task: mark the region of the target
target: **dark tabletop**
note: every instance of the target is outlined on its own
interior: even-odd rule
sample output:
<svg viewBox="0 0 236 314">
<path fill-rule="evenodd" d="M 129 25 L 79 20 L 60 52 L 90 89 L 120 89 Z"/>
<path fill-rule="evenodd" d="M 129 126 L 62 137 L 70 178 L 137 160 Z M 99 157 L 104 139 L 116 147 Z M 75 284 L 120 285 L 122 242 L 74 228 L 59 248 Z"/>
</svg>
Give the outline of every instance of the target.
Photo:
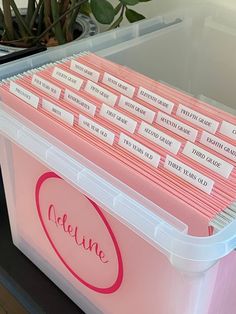
<svg viewBox="0 0 236 314">
<path fill-rule="evenodd" d="M 24 308 L 30 313 L 36 314 L 40 313 L 59 314 L 77 314 L 84 313 L 58 288 L 25 256 L 13 245 L 11 237 L 8 217 L 1 174 L 0 171 L 0 284 L 5 287 Z"/>
</svg>

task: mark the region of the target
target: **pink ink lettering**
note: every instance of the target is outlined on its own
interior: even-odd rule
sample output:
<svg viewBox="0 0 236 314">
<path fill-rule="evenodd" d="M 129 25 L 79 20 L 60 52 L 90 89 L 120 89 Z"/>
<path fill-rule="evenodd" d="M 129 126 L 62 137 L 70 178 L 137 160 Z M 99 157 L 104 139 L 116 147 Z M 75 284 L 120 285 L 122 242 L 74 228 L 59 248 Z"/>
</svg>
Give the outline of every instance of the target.
<svg viewBox="0 0 236 314">
<path fill-rule="evenodd" d="M 91 239 L 92 238 L 87 239 L 84 235 L 79 235 L 78 226 L 72 226 L 68 221 L 68 216 L 66 213 L 61 216 L 58 216 L 55 206 L 52 203 L 49 207 L 48 212 L 48 220 L 54 223 L 57 228 L 63 227 L 61 229 L 64 233 L 69 235 L 79 247 L 80 247 L 85 251 L 87 251 L 93 253 L 98 257 L 101 262 L 105 264 L 109 262 L 106 258 L 105 254 L 100 248 L 99 244 Z M 80 237 L 81 239 L 78 238 Z"/>
</svg>

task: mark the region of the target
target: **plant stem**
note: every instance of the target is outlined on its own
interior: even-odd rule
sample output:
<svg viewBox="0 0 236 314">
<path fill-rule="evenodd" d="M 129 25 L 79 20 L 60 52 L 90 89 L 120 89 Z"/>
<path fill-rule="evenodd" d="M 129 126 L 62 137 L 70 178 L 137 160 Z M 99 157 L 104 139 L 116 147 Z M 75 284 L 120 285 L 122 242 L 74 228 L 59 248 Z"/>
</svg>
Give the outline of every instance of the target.
<svg viewBox="0 0 236 314">
<path fill-rule="evenodd" d="M 121 10 L 120 17 L 123 16 L 124 12 L 126 6 L 124 5 L 123 5 Z"/>
<path fill-rule="evenodd" d="M 65 40 L 61 25 L 61 23 L 59 22 L 54 25 L 55 36 L 59 44 L 64 44 L 65 42 Z M 51 0 L 51 8 L 53 20 L 54 22 L 59 20 L 59 10 L 57 0 Z"/>
<path fill-rule="evenodd" d="M 0 23 L 3 28 L 4 29 L 5 29 L 5 25 L 4 16 L 2 9 L 0 7 Z"/>
<path fill-rule="evenodd" d="M 37 17 L 42 6 L 43 2 L 43 0 L 39 0 L 39 3 L 38 3 L 33 15 L 31 19 L 29 24 L 29 28 L 32 29 L 35 23 Z M 38 23 L 39 25 L 39 20 Z"/>
<path fill-rule="evenodd" d="M 59 15 L 61 16 L 71 5 L 71 1 L 69 0 L 64 0 L 63 2 L 62 0 L 60 4 L 59 2 Z M 62 28 L 65 28 L 66 20 L 66 15 L 61 21 Z"/>
<path fill-rule="evenodd" d="M 8 41 L 10 40 L 3 40 L 2 39 L 1 44 L 6 45 L 13 45 L 15 47 L 20 47 L 22 48 L 27 47 L 25 48 L 32 46 L 29 44 L 27 44 L 27 41 L 32 40 L 36 37 L 32 37 L 28 36 L 29 37 L 24 37 L 19 39 Z"/>
<path fill-rule="evenodd" d="M 124 12 L 126 7 L 127 6 L 123 5 L 122 6 L 121 12 L 119 17 L 120 21 L 120 23 L 115 27 L 120 27 L 120 24 L 123 19 Z"/>
<path fill-rule="evenodd" d="M 119 26 L 123 19 L 123 16 L 119 16 L 118 19 L 106 30 L 111 30 L 117 27 L 119 27 Z"/>
<path fill-rule="evenodd" d="M 44 13 L 44 3 L 42 0 L 42 3 L 39 9 L 39 12 L 37 24 L 37 36 L 41 34 L 43 27 L 44 17 L 43 19 Z"/>
<path fill-rule="evenodd" d="M 0 23 L 2 27 L 3 32 L 0 38 L 0 42 L 5 41 L 3 40 L 7 40 L 6 29 L 6 27 L 4 19 L 4 15 L 2 10 L 0 7 Z"/>
<path fill-rule="evenodd" d="M 32 35 L 31 31 L 26 24 L 17 7 L 14 0 L 10 0 L 10 4 L 15 14 L 16 18 L 17 19 L 20 31 L 20 32 L 23 38 L 26 35 Z"/>
<path fill-rule="evenodd" d="M 3 43 L 7 43 L 12 44 L 16 42 L 19 42 L 31 39 L 34 39 L 36 37 L 34 36 L 28 36 L 15 40 L 11 40 L 3 41 Z"/>
<path fill-rule="evenodd" d="M 116 15 L 120 12 L 120 13 L 117 19 L 111 24 L 107 30 L 108 31 L 114 29 L 118 27 L 120 27 L 121 22 L 123 21 L 125 8 L 126 8 L 126 5 L 124 5 L 120 2 L 118 6 L 117 6 L 115 10 L 117 10 Z"/>
<path fill-rule="evenodd" d="M 69 9 L 61 15 L 58 19 L 58 20 L 53 23 L 42 33 L 38 36 L 37 36 L 35 40 L 36 40 L 36 42 L 43 38 L 56 24 L 60 22 L 60 20 L 64 18 L 64 17 L 75 9 L 83 3 L 87 1 L 88 0 L 81 0 L 80 3 L 77 4 Z"/>
<path fill-rule="evenodd" d="M 73 40 L 72 35 L 73 37 L 72 32 L 72 28 L 75 22 L 79 12 L 80 6 L 78 6 L 74 11 L 73 9 L 71 16 L 70 14 L 70 18 L 66 26 L 66 35 L 69 40 Z M 74 1 L 73 0 L 72 5 L 75 5 L 76 3 L 76 1 Z"/>
<path fill-rule="evenodd" d="M 65 1 L 61 0 L 61 2 L 59 4 L 59 14 L 61 15 L 67 10 L 70 3 L 70 0 L 63 0 Z"/>
<path fill-rule="evenodd" d="M 50 27 L 51 23 L 51 8 L 50 1 L 46 0 L 44 0 L 44 21 L 46 29 L 48 27 Z"/>
<path fill-rule="evenodd" d="M 29 25 L 30 22 L 34 14 L 35 10 L 35 2 L 37 1 L 32 0 L 28 0 L 27 12 L 25 20 L 27 25 Z"/>
<path fill-rule="evenodd" d="M 7 37 L 9 40 L 13 40 L 14 38 L 14 31 L 12 19 L 10 3 L 9 0 L 2 0 L 3 10 L 5 26 L 6 26 L 6 33 Z"/>
</svg>

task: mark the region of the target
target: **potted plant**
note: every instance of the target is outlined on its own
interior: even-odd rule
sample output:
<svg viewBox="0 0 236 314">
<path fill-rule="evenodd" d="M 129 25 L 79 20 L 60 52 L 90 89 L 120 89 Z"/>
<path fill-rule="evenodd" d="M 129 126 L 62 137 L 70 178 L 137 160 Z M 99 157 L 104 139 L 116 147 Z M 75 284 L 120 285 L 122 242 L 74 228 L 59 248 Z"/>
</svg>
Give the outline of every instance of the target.
<svg viewBox="0 0 236 314">
<path fill-rule="evenodd" d="M 130 8 L 141 2 L 146 2 L 151 0 L 119 0 L 115 7 L 107 0 L 28 0 L 28 4 L 25 10 L 20 10 L 14 0 L 2 0 L 2 10 L 0 7 L 0 44 L 15 47 L 22 47 L 20 48 L 31 47 L 40 44 L 48 46 L 53 46 L 67 43 L 77 38 L 81 38 L 83 31 L 81 28 L 80 21 L 82 16 L 93 16 L 99 23 L 108 25 L 108 29 L 119 27 L 125 15 L 130 22 L 134 22 L 146 18 L 141 14 Z"/>
</svg>

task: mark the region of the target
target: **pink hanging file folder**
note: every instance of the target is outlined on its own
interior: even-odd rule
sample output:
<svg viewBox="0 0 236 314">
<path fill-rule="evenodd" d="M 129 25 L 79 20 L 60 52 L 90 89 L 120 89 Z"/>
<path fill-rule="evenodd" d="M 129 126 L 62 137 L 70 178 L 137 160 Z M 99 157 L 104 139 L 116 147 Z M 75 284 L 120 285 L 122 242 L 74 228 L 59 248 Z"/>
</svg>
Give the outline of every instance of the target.
<svg viewBox="0 0 236 314">
<path fill-rule="evenodd" d="M 0 88 L 3 101 L 16 111 L 100 167 L 188 225 L 191 235 L 207 235 L 219 229 L 234 219 L 235 215 L 234 204 L 236 196 L 235 188 L 236 184 L 236 142 L 234 134 L 236 122 L 234 117 L 199 101 L 174 89 L 149 79 L 127 68 L 118 65 L 92 54 L 82 54 L 82 55 L 21 74 L 1 84 Z"/>
</svg>

